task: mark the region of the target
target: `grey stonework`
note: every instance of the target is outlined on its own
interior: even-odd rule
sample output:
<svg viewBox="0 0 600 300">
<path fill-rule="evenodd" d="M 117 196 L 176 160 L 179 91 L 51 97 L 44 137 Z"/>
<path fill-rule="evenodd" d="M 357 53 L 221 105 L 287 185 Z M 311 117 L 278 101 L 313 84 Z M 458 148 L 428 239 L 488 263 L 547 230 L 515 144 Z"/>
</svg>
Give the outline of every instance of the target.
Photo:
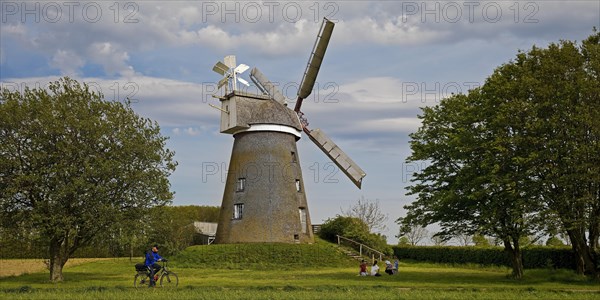
<svg viewBox="0 0 600 300">
<path fill-rule="evenodd" d="M 229 119 L 222 123 L 221 132 L 234 134 L 234 141 L 221 208 L 215 243 L 246 243 L 263 242 L 310 243 L 314 241 L 296 142 L 299 138 L 291 133 L 274 130 L 252 131 L 252 126 L 265 125 L 280 125 L 300 133 L 301 127 L 295 112 L 277 102 L 258 95 L 250 95 L 237 92 L 222 99 L 222 109 L 230 113 L 222 112 L 222 118 Z M 241 217 L 234 215 L 235 205 L 242 206 Z M 305 222 L 301 221 L 305 213 Z"/>
</svg>

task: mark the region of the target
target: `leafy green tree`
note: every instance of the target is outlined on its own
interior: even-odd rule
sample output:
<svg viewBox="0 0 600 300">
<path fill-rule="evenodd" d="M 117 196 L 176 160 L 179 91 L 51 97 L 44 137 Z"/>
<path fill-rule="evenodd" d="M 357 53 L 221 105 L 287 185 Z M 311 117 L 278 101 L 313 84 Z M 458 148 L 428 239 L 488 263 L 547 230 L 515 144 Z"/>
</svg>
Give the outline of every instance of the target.
<svg viewBox="0 0 600 300">
<path fill-rule="evenodd" d="M 598 275 L 598 248 L 600 227 L 600 121 L 600 34 L 596 31 L 579 46 L 569 41 L 552 44 L 545 49 L 534 47 L 528 52 L 519 52 L 514 60 L 497 68 L 481 88 L 470 91 L 468 95 L 456 95 L 442 101 L 439 105 L 423 109 L 421 129 L 411 135 L 411 148 L 413 152 L 408 161 L 426 160 L 430 162 L 429 166 L 415 175 L 409 194 L 417 195 L 417 200 L 407 207 L 408 215 L 397 221 L 403 224 L 426 224 L 438 223 L 442 229 L 441 235 L 476 232 L 501 239 L 513 262 L 513 274 L 517 279 L 522 276 L 522 255 L 520 250 L 523 239 L 557 219 L 568 234 L 577 258 L 578 272 Z"/>
<path fill-rule="evenodd" d="M 130 218 L 140 218 L 150 207 L 168 204 L 172 198 L 168 177 L 175 169 L 174 153 L 165 148 L 166 137 L 161 136 L 158 124 L 137 115 L 128 103 L 103 101 L 102 95 L 90 91 L 89 87 L 67 77 L 50 84 L 48 89 L 27 89 L 23 92 L 2 90 L 0 95 L 0 215 L 3 227 L 10 228 L 19 227 L 28 229 L 43 238 L 50 258 L 50 280 L 59 281 L 64 279 L 62 270 L 69 257 L 78 249 L 87 245 L 126 215 Z"/>
<path fill-rule="evenodd" d="M 427 167 L 414 175 L 413 184 L 409 188 L 409 194 L 417 194 L 417 200 L 406 207 L 408 216 L 396 220 L 402 227 L 419 225 L 423 226 L 438 223 L 441 229 L 438 236 L 448 239 L 458 235 L 469 237 L 476 233 L 501 238 L 507 251 L 511 256 L 513 263 L 513 277 L 522 278 L 523 271 L 522 258 L 518 242 L 520 237 L 528 234 L 533 228 L 534 209 L 527 196 L 534 193 L 528 190 L 527 176 L 514 171 L 522 168 L 528 161 L 516 159 L 524 156 L 523 151 L 512 139 L 513 134 L 517 129 L 507 124 L 518 108 L 507 102 L 496 103 L 495 107 L 491 107 L 482 89 L 476 89 L 465 95 L 455 95 L 442 101 L 437 106 L 423 108 L 422 125 L 417 132 L 411 134 L 411 143 L 412 155 L 406 160 L 410 162 L 422 160 L 429 162 Z"/>
<path fill-rule="evenodd" d="M 487 94 L 492 101 L 510 100 L 523 109 L 522 114 L 514 114 L 513 123 L 518 123 L 521 129 L 514 138 L 527 149 L 529 163 L 519 171 L 530 178 L 529 185 L 539 197 L 530 199 L 537 202 L 543 207 L 538 214 L 544 218 L 557 218 L 569 236 L 576 258 L 578 273 L 598 274 L 598 245 L 600 222 L 600 141 L 600 62 L 600 35 L 597 31 L 579 45 L 570 41 L 562 41 L 544 48 L 534 47 L 526 53 L 519 53 L 515 61 L 500 67 L 486 83 Z M 526 117 L 519 121 L 521 115 Z"/>
<path fill-rule="evenodd" d="M 484 236 L 480 234 L 475 234 L 474 236 L 473 234 L 472 240 L 476 247 L 489 247 L 490 245 L 490 244 L 487 238 Z"/>
<path fill-rule="evenodd" d="M 411 246 L 411 244 L 409 238 L 405 236 L 401 236 L 398 241 L 398 245 L 403 246 Z"/>
<path fill-rule="evenodd" d="M 172 255 L 194 244 L 193 243 L 196 232 L 193 222 L 197 221 L 218 223 L 220 207 L 212 206 L 195 206 L 189 205 L 187 206 L 169 206 L 157 207 L 153 209 L 153 213 L 154 217 L 151 223 L 151 230 L 148 236 L 148 245 L 152 243 L 159 243 L 165 247 L 161 252 L 167 255 Z"/>
</svg>

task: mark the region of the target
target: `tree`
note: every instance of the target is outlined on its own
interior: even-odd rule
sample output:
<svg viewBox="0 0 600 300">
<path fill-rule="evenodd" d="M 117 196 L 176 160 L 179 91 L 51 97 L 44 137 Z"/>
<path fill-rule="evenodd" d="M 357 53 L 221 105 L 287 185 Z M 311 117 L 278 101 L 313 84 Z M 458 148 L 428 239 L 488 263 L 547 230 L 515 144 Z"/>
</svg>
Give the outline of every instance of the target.
<svg viewBox="0 0 600 300">
<path fill-rule="evenodd" d="M 528 177 L 515 171 L 530 163 L 527 159 L 516 159 L 524 156 L 520 145 L 515 145 L 511 135 L 518 129 L 510 126 L 509 122 L 519 108 L 509 103 L 494 103 L 496 107 L 491 107 L 482 89 L 474 89 L 467 95 L 455 95 L 442 101 L 437 106 L 423 108 L 422 125 L 417 132 L 410 135 L 412 153 L 407 162 L 428 161 L 428 166 L 412 176 L 414 184 L 408 187 L 410 195 L 417 195 L 417 200 L 406 206 L 407 216 L 396 220 L 403 226 L 426 226 L 437 222 L 442 230 L 437 234 L 447 240 L 457 235 L 471 236 L 476 233 L 501 238 L 513 262 L 513 274 L 517 279 L 522 276 L 523 269 L 520 248 L 518 244 L 519 238 L 533 230 L 534 206 L 528 197 L 535 193 L 529 189 Z"/>
<path fill-rule="evenodd" d="M 422 240 L 429 235 L 427 229 L 421 226 L 417 225 L 413 225 L 411 226 L 401 226 L 400 229 L 399 233 L 396 237 L 400 238 L 405 237 L 407 238 L 411 245 L 416 246 Z"/>
<path fill-rule="evenodd" d="M 423 225 L 439 223 L 443 236 L 458 233 L 472 234 L 476 232 L 501 239 L 512 260 L 514 278 L 520 278 L 523 272 L 521 242 L 536 231 L 547 226 L 547 219 L 558 219 L 567 232 L 577 259 L 578 273 L 589 273 L 598 276 L 597 253 L 600 234 L 600 155 L 600 89 L 600 35 L 594 28 L 594 33 L 579 46 L 567 40 L 544 48 L 533 47 L 529 52 L 519 52 L 514 60 L 497 68 L 481 87 L 470 91 L 468 95 L 455 95 L 442 101 L 436 107 L 423 108 L 422 125 L 416 133 L 411 134 L 411 148 L 413 152 L 407 162 L 422 160 L 430 162 L 429 166 L 415 175 L 408 194 L 417 195 L 417 200 L 405 208 L 409 211 L 402 223 Z"/>
<path fill-rule="evenodd" d="M 469 246 L 473 241 L 472 236 L 467 234 L 461 233 L 456 233 L 453 238 L 457 241 L 460 246 Z"/>
<path fill-rule="evenodd" d="M 530 178 L 529 186 L 535 190 L 538 197 L 534 199 L 541 207 L 540 216 L 557 218 L 568 235 L 575 253 L 578 273 L 598 276 L 598 245 L 600 233 L 600 142 L 600 35 L 595 29 L 593 34 L 579 45 L 569 40 L 551 44 L 546 48 L 534 47 L 526 53 L 519 53 L 515 61 L 500 67 L 485 84 L 486 93 L 493 102 L 509 99 L 523 109 L 523 113 L 514 116 L 526 115 L 526 119 L 513 118 L 513 123 L 517 123 L 522 130 L 513 139 L 527 149 L 529 163 L 519 171 Z"/>
<path fill-rule="evenodd" d="M 476 247 L 489 247 L 490 245 L 490 244 L 487 238 L 484 236 L 480 234 L 474 234 L 471 239 Z"/>
<path fill-rule="evenodd" d="M 431 235 L 430 239 L 432 243 L 436 246 L 442 246 L 446 245 L 447 241 L 445 240 L 436 233 L 435 233 Z"/>
<path fill-rule="evenodd" d="M 106 234 L 106 230 L 123 218 L 140 219 L 150 207 L 168 204 L 172 198 L 168 177 L 175 169 L 174 153 L 165 148 L 166 137 L 161 136 L 158 124 L 137 115 L 128 103 L 104 101 L 101 95 L 91 91 L 88 86 L 66 77 L 50 84 L 48 89 L 27 89 L 22 93 L 5 89 L 0 92 L 0 213 L 3 228 L 17 227 L 26 228 L 42 237 L 50 258 L 50 280 L 63 281 L 62 269 L 69 258 L 77 249 L 90 244 L 93 239 Z"/>
<path fill-rule="evenodd" d="M 161 250 L 161 254 L 172 255 L 180 251 L 193 244 L 196 231 L 194 224 L 195 221 L 209 222 L 217 223 L 219 214 L 220 207 L 214 206 L 193 206 L 179 206 L 157 207 L 153 209 L 153 213 L 156 217 L 151 222 L 157 226 L 151 226 L 155 229 L 149 235 L 149 241 L 161 243 L 167 251 Z"/>
<path fill-rule="evenodd" d="M 398 245 L 401 246 L 407 246 L 411 245 L 410 241 L 409 241 L 408 237 L 404 236 L 402 236 L 399 238 Z"/>
<path fill-rule="evenodd" d="M 385 223 L 388 219 L 388 215 L 383 213 L 380 208 L 379 204 L 379 200 L 375 200 L 375 202 L 371 202 L 362 195 L 356 204 L 350 207 L 345 211 L 342 210 L 342 215 L 350 217 L 355 217 L 360 219 L 367 224 L 370 232 L 378 231 L 377 232 L 385 231 L 386 227 Z"/>
</svg>

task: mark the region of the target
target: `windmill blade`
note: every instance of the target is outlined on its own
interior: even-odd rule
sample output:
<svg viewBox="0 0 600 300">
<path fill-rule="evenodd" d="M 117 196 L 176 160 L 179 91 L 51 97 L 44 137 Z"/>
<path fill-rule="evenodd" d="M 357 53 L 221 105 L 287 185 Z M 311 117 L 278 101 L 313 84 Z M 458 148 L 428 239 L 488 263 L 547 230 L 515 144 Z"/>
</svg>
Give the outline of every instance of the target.
<svg viewBox="0 0 600 300">
<path fill-rule="evenodd" d="M 250 73 L 250 77 L 261 89 L 265 91 L 276 101 L 283 105 L 287 105 L 285 96 L 281 93 L 273 83 L 258 69 L 255 66 Z"/>
<path fill-rule="evenodd" d="M 295 111 L 300 111 L 301 99 L 307 98 L 311 93 L 315 83 L 318 73 L 334 28 L 334 23 L 325 18 L 324 19 L 320 31 L 312 50 L 305 72 L 298 91 L 298 102 L 297 100 Z"/>
<path fill-rule="evenodd" d="M 227 76 L 225 77 L 218 82 L 218 89 L 219 89 L 228 83 L 229 77 L 230 76 Z"/>
<path fill-rule="evenodd" d="M 225 74 L 229 71 L 229 67 L 221 62 L 219 60 L 214 66 L 212 70 L 217 73 L 221 75 L 225 76 Z"/>
<path fill-rule="evenodd" d="M 229 68 L 235 68 L 237 64 L 236 63 L 236 59 L 235 55 L 229 55 L 224 58 L 224 62 L 228 67 Z"/>
<path fill-rule="evenodd" d="M 248 83 L 249 82 L 239 77 L 236 77 L 239 82 L 249 87 L 251 85 Z"/>
<path fill-rule="evenodd" d="M 252 81 L 254 84 L 260 91 L 263 95 L 269 95 L 269 94 L 265 87 L 260 84 L 256 78 L 252 76 L 252 74 L 249 76 Z"/>
<path fill-rule="evenodd" d="M 319 129 L 309 130 L 305 130 L 310 139 L 334 162 L 359 189 L 361 188 L 362 180 L 367 174 L 344 152 L 326 135 Z"/>
<path fill-rule="evenodd" d="M 244 64 L 241 64 L 235 68 L 234 71 L 235 73 L 240 74 L 244 72 L 249 69 L 249 66 Z"/>
</svg>

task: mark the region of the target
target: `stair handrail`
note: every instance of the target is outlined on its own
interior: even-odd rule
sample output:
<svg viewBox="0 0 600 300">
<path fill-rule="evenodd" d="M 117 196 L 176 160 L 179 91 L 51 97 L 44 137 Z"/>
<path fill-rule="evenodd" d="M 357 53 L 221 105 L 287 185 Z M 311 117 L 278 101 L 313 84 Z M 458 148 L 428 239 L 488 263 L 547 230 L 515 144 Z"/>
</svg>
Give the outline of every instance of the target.
<svg viewBox="0 0 600 300">
<path fill-rule="evenodd" d="M 363 247 L 371 251 L 372 252 L 379 254 L 379 260 L 380 262 L 385 255 L 383 252 L 382 252 L 372 248 L 357 241 L 338 235 L 337 235 L 338 245 L 341 245 L 341 239 L 351 242 L 355 244 L 359 245 L 359 253 L 362 257 Z M 373 260 L 374 258 L 374 254 L 372 258 Z"/>
</svg>

